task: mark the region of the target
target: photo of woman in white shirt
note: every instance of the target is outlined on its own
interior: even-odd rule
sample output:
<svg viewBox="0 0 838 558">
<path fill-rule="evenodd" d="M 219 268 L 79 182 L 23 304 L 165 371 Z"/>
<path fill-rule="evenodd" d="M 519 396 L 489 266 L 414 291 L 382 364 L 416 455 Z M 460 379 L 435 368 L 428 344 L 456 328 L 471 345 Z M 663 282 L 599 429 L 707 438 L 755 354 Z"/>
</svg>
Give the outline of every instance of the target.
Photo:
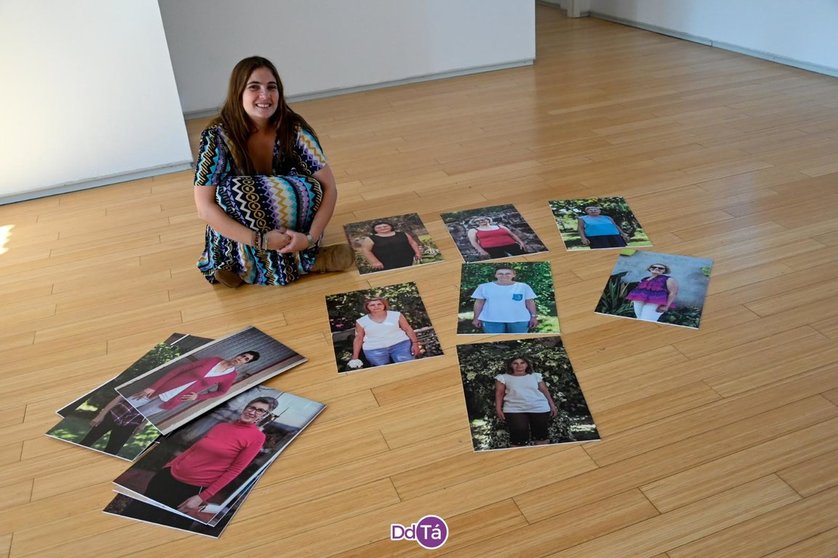
<svg viewBox="0 0 838 558">
<path fill-rule="evenodd" d="M 495 273 L 496 281 L 480 284 L 471 296 L 474 300 L 474 311 L 473 326 L 482 328 L 485 333 L 527 333 L 538 324 L 538 318 L 535 300 L 538 296 L 528 284 L 515 281 L 516 271 L 508 267 L 499 267 Z"/>
<path fill-rule="evenodd" d="M 532 363 L 527 357 L 517 356 L 507 361 L 506 372 L 495 377 L 495 406 L 498 417 L 505 423 L 509 432 L 511 446 L 526 446 L 531 440 L 534 445 L 544 445 L 549 443 L 549 421 L 558 414 L 558 410 L 540 374 L 533 371 Z"/>
<path fill-rule="evenodd" d="M 389 303 L 385 298 L 375 297 L 364 300 L 364 310 L 366 314 L 356 320 L 352 359 L 349 363 L 349 368 L 358 368 L 361 363 L 360 357 L 362 352 L 371 366 L 376 366 L 404 362 L 415 359 L 420 353 L 421 348 L 416 334 L 402 313 L 395 311 L 389 310 Z"/>
</svg>

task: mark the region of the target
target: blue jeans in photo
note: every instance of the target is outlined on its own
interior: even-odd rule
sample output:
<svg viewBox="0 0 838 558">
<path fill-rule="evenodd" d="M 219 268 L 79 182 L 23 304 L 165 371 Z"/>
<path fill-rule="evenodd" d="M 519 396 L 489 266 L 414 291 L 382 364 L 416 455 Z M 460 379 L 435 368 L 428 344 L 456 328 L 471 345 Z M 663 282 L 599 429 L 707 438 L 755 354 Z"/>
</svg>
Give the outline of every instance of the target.
<svg viewBox="0 0 838 558">
<path fill-rule="evenodd" d="M 363 349 L 363 352 L 370 365 L 375 366 L 385 365 L 391 363 L 398 363 L 412 360 L 415 358 L 411 353 L 411 341 L 408 339 L 391 346 L 377 349 Z"/>
<path fill-rule="evenodd" d="M 529 321 L 517 322 L 490 322 L 482 321 L 484 333 L 528 333 L 529 325 Z"/>
</svg>

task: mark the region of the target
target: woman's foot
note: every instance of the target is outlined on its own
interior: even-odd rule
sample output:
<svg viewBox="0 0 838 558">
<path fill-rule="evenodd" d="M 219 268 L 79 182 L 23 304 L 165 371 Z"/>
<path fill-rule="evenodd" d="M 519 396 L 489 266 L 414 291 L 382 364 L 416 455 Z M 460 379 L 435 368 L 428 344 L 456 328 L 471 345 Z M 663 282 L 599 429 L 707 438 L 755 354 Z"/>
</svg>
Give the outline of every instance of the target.
<svg viewBox="0 0 838 558">
<path fill-rule="evenodd" d="M 346 244 L 337 244 L 328 246 L 322 247 L 318 253 L 311 271 L 321 273 L 325 272 L 344 271 L 352 267 L 355 259 L 353 250 Z"/>
<path fill-rule="evenodd" d="M 235 288 L 240 286 L 243 282 L 242 278 L 236 273 L 230 270 L 221 269 L 214 271 L 214 277 L 216 281 L 229 288 Z"/>
</svg>

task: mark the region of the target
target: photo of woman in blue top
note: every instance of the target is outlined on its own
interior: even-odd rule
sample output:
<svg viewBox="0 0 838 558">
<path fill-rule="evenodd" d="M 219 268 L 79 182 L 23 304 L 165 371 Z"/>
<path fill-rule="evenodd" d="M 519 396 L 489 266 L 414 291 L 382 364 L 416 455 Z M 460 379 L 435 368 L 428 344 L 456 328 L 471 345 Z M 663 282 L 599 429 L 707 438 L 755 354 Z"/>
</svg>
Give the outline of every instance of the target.
<svg viewBox="0 0 838 558">
<path fill-rule="evenodd" d="M 626 247 L 630 237 L 623 231 L 620 228 L 612 218 L 606 215 L 602 215 L 600 206 L 590 206 L 585 208 L 586 215 L 578 216 L 578 230 L 581 241 L 583 245 L 588 246 L 592 249 L 605 248 Z"/>
</svg>

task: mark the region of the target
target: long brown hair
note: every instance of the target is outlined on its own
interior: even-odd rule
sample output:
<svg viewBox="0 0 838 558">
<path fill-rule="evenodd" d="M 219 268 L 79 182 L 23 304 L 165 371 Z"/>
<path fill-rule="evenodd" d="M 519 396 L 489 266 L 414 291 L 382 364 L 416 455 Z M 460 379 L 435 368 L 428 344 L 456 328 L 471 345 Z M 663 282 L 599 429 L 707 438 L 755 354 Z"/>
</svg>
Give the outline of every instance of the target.
<svg viewBox="0 0 838 558">
<path fill-rule="evenodd" d="M 232 71 L 229 81 L 227 95 L 219 116 L 213 120 L 212 124 L 221 123 L 231 144 L 229 145 L 234 159 L 241 172 L 245 174 L 255 174 L 255 169 L 247 148 L 247 142 L 252 132 L 252 123 L 242 104 L 242 97 L 249 78 L 256 69 L 267 68 L 273 75 L 277 84 L 278 96 L 278 107 L 269 120 L 269 124 L 275 127 L 282 157 L 285 161 L 292 156 L 298 127 L 302 127 L 316 137 L 312 128 L 303 118 L 289 107 L 284 97 L 284 89 L 277 70 L 270 60 L 259 56 L 252 56 L 239 61 Z"/>
</svg>

